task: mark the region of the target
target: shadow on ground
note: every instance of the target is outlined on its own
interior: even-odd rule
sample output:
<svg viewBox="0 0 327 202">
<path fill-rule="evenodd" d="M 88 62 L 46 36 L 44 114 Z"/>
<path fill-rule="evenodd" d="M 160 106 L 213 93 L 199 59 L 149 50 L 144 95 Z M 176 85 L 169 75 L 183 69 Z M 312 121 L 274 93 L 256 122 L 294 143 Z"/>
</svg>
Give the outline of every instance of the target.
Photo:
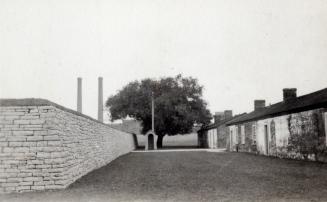
<svg viewBox="0 0 327 202">
<path fill-rule="evenodd" d="M 279 159 L 242 153 L 214 153 L 202 151 L 193 151 L 191 152 L 133 153 L 120 157 L 110 164 L 92 172 L 78 180 L 66 190 L 4 195 L 0 196 L 5 201 L 80 201 L 199 201 L 327 201 L 327 165 L 318 163 Z"/>
</svg>

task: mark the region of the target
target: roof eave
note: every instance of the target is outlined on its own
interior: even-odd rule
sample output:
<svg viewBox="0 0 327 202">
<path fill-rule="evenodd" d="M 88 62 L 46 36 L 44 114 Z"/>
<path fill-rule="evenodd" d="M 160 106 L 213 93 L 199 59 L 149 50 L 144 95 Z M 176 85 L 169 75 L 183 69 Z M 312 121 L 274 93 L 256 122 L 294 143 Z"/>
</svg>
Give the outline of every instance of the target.
<svg viewBox="0 0 327 202">
<path fill-rule="evenodd" d="M 288 114 L 297 113 L 305 111 L 312 110 L 320 108 L 326 108 L 327 106 L 327 102 L 324 102 L 316 104 L 297 108 L 283 111 L 275 113 L 265 115 L 253 118 L 240 121 L 235 122 L 231 121 L 232 122 L 225 124 L 228 126 L 237 125 L 249 122 L 256 121 L 264 119 L 271 118 L 279 116 L 287 115 Z"/>
</svg>

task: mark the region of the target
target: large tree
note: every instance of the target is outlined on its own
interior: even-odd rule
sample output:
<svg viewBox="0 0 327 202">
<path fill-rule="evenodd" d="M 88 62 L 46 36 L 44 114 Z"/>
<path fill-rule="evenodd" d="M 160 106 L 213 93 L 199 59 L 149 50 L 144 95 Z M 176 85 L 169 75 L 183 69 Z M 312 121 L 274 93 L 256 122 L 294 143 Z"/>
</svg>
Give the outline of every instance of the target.
<svg viewBox="0 0 327 202">
<path fill-rule="evenodd" d="M 203 86 L 199 85 L 197 79 L 190 77 L 182 77 L 180 74 L 175 77 L 167 77 L 156 80 L 152 79 L 143 79 L 145 80 L 131 82 L 124 87 L 115 95 L 110 96 L 106 102 L 106 107 L 110 109 L 111 120 L 123 119 L 128 116 L 141 122 L 142 126 L 142 133 L 144 134 L 152 128 L 151 116 L 151 97 L 154 96 L 155 110 L 155 132 L 158 136 L 157 145 L 158 149 L 162 147 L 162 140 L 165 135 L 173 135 L 190 133 L 196 124 L 206 124 L 210 122 L 211 114 L 207 108 L 207 104 L 202 97 Z"/>
</svg>

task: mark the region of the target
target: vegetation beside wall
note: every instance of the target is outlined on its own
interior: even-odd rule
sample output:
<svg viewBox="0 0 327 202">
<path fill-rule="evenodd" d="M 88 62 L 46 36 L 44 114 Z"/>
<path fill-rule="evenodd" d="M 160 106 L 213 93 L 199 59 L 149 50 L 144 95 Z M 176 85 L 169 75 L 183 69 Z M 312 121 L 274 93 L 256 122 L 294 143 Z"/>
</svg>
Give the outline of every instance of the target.
<svg viewBox="0 0 327 202">
<path fill-rule="evenodd" d="M 288 140 L 287 151 L 295 157 L 300 158 L 307 160 L 312 160 L 319 161 L 319 158 L 325 156 L 326 154 L 325 134 L 324 127 L 323 114 L 321 110 L 313 110 L 315 111 L 303 112 L 289 115 L 288 119 L 288 129 L 290 133 L 290 136 Z"/>
</svg>

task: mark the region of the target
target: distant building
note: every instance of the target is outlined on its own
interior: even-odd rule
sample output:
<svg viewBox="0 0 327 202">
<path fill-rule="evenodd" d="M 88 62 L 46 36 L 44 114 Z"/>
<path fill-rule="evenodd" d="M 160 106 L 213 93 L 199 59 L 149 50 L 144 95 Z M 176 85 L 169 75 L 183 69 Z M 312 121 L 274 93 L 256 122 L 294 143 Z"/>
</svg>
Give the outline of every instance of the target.
<svg viewBox="0 0 327 202">
<path fill-rule="evenodd" d="M 229 142 L 229 129 L 226 125 L 226 122 L 230 121 L 233 117 L 233 115 L 232 110 L 226 110 L 223 112 L 216 112 L 214 116 L 214 123 L 205 126 L 201 128 L 198 132 L 198 147 L 203 148 L 228 148 Z"/>
<path fill-rule="evenodd" d="M 228 149 L 232 151 L 248 152 L 252 152 L 265 155 L 303 159 L 307 159 L 326 161 L 327 153 L 326 129 L 327 123 L 327 89 L 322 90 L 302 96 L 298 97 L 295 88 L 283 89 L 283 101 L 269 106 L 265 106 L 265 100 L 259 100 L 255 101 L 255 109 L 251 113 L 245 114 L 231 120 L 226 123 L 229 128 L 229 133 L 228 138 L 230 143 Z"/>
</svg>

